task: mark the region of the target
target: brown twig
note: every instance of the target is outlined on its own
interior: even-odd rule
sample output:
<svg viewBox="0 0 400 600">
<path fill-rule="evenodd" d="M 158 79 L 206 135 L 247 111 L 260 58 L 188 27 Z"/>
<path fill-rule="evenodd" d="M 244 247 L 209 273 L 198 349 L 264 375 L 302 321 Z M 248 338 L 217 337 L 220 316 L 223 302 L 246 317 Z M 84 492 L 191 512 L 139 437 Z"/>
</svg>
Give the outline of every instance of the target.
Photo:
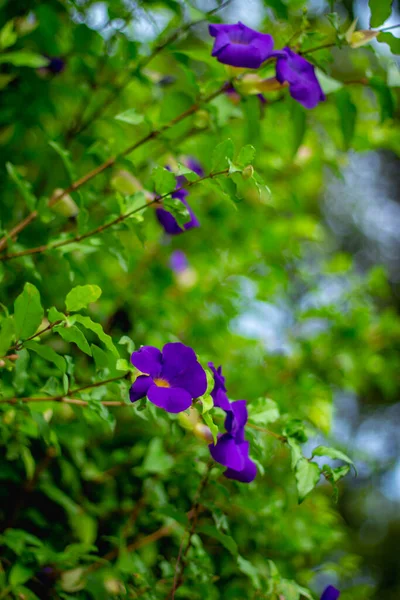
<svg viewBox="0 0 400 600">
<path fill-rule="evenodd" d="M 55 243 L 42 245 L 37 247 L 14 253 L 1 256 L 0 261 L 6 261 L 27 255 L 31 255 L 62 247 L 72 243 L 76 243 L 93 236 L 101 233 L 111 227 L 120 223 L 129 218 L 133 215 L 161 201 L 173 193 L 190 187 L 202 181 L 213 178 L 218 176 L 227 174 L 230 170 L 226 169 L 221 171 L 209 174 L 192 182 L 187 182 L 182 186 L 162 195 L 158 195 L 152 200 L 125 214 L 121 215 L 113 220 L 98 227 L 84 234 L 78 235 L 72 238 Z"/>
<path fill-rule="evenodd" d="M 166 599 L 167 600 L 175 600 L 175 593 L 182 584 L 183 580 L 183 574 L 186 562 L 186 558 L 191 547 L 192 539 L 197 523 L 199 513 L 201 496 L 207 484 L 213 463 L 209 461 L 206 471 L 201 480 L 195 495 L 192 508 L 190 512 L 192 516 L 187 544 L 185 550 L 183 550 L 186 535 L 188 528 L 186 529 L 181 542 L 175 567 L 175 573 L 172 588 Z"/>
<path fill-rule="evenodd" d="M 185 111 L 172 119 L 167 123 L 158 129 L 152 131 L 143 137 L 120 153 L 109 158 L 99 166 L 87 173 L 59 193 L 53 196 L 47 206 L 52 207 L 67 195 L 77 190 L 94 178 L 111 167 L 121 158 L 133 152 L 137 149 L 151 140 L 157 138 L 170 128 L 184 120 L 193 114 L 203 105 L 213 100 L 227 89 L 231 82 L 222 84 L 217 90 L 195 103 Z M 0 240 L 0 250 L 4 249 L 7 245 L 9 239 L 14 238 L 32 222 L 37 218 L 39 213 L 36 210 L 32 212 L 9 232 L 4 235 Z M 87 234 L 80 237 L 78 241 L 88 236 Z M 7 257 L 2 257 L 2 260 L 7 260 Z M 17 256 L 23 256 L 20 252 Z M 57 245 L 64 245 L 62 242 Z"/>
<path fill-rule="evenodd" d="M 270 430 L 248 422 L 246 426 L 256 430 L 267 434 L 279 440 L 279 441 L 286 442 L 287 438 L 284 436 L 276 433 Z"/>
<path fill-rule="evenodd" d="M 57 395 L 59 396 L 45 397 L 23 397 L 19 398 L 17 397 L 0 400 L 0 404 L 5 403 L 11 404 L 37 402 L 56 402 L 79 405 L 85 406 L 89 404 L 88 402 L 80 399 L 70 398 L 65 395 Z M 99 382 L 87 384 L 81 387 L 69 391 L 67 396 L 71 396 L 87 389 L 91 389 L 103 386 L 113 382 L 125 379 L 130 376 L 130 372 L 123 375 Z M 101 403 L 106 406 L 128 406 L 124 401 L 102 401 Z"/>
</svg>

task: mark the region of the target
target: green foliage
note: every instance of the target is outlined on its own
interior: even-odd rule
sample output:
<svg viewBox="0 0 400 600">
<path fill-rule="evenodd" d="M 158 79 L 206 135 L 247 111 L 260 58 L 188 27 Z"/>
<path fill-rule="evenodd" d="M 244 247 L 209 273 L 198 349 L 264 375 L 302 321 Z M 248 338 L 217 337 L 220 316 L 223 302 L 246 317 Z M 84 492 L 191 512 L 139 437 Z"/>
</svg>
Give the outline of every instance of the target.
<svg viewBox="0 0 400 600">
<path fill-rule="evenodd" d="M 398 154 L 398 89 L 394 63 L 369 44 L 358 50 L 344 39 L 353 15 L 341 13 L 307 13 L 307 2 L 272 0 L 261 3 L 258 30 L 274 35 L 276 49 L 289 44 L 313 63 L 327 99 L 310 111 L 291 98 L 286 85 L 264 92 L 264 100 L 244 86 L 248 75 L 264 80 L 274 76 L 274 61 L 247 72 L 227 68 L 211 56 L 212 40 L 203 21 L 220 23 L 222 13 L 203 14 L 201 3 L 167 1 L 142 3 L 132 12 L 123 1 L 110 2 L 35 2 L 26 10 L 17 3 L 0 3 L 0 85 L 3 100 L 0 109 L 1 200 L 0 209 L 0 354 L 1 543 L 0 598 L 106 600 L 112 598 L 241 599 L 297 600 L 320 597 L 320 583 L 334 574 L 346 600 L 373 599 L 372 572 L 360 557 L 360 543 L 339 500 L 353 492 L 353 468 L 365 459 L 332 434 L 335 394 L 351 393 L 367 405 L 393 403 L 399 392 L 398 374 L 400 325 L 395 285 L 379 263 L 368 271 L 353 252 L 360 215 L 355 214 L 343 247 L 323 214 L 323 199 L 333 173 L 341 178 L 343 165 L 357 153 L 386 151 Z M 129 357 L 144 344 L 158 347 L 179 340 L 194 349 L 207 373 L 207 390 L 183 414 L 168 414 L 145 398 L 131 404 L 128 390 L 138 374 Z M 258 472 L 250 485 L 224 477 L 225 467 L 211 460 L 208 445 L 225 432 L 225 412 L 214 405 L 210 361 L 222 365 L 229 400 L 247 399 L 248 415 L 245 437 Z M 182 228 L 191 216 L 185 204 L 172 196 L 178 179 L 201 226 L 167 236 L 154 214 L 161 205 Z M 390 14 L 390 2 L 370 2 L 372 27 L 379 26 Z M 396 51 L 399 39 L 384 31 L 376 38 Z M 184 251 L 187 262 L 181 270 L 170 267 L 176 251 Z M 193 172 L 189 158 L 198 160 L 205 175 Z M 96 26 L 96 17 L 104 9 L 104 28 Z M 240 91 L 226 95 L 228 80 Z M 62 59 L 57 72 L 51 59 Z"/>
</svg>

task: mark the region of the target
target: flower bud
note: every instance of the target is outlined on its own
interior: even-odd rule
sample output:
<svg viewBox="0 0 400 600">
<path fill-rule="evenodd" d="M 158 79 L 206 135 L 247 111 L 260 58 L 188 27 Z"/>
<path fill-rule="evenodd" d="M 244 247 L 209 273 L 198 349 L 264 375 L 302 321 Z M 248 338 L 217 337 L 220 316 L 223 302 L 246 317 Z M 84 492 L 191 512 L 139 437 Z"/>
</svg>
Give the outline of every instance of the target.
<svg viewBox="0 0 400 600">
<path fill-rule="evenodd" d="M 248 165 L 243 169 L 242 174 L 243 179 L 247 180 L 252 178 L 254 174 L 254 169 L 252 165 Z"/>
<path fill-rule="evenodd" d="M 59 199 L 61 200 L 57 200 L 57 197 L 61 196 L 64 190 L 57 188 L 53 193 L 49 201 L 49 205 L 52 211 L 60 215 L 68 218 L 75 217 L 79 213 L 79 209 L 75 202 L 69 194 L 66 194 Z"/>
</svg>

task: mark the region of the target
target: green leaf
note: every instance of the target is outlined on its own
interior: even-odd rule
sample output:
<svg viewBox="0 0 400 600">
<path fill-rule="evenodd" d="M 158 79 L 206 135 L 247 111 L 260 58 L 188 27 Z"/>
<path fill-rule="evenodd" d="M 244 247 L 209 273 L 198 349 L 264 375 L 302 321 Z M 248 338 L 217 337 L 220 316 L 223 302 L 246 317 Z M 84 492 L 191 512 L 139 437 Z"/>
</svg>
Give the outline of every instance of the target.
<svg viewBox="0 0 400 600">
<path fill-rule="evenodd" d="M 293 438 L 288 437 L 290 438 L 287 438 L 287 442 L 290 448 L 291 454 L 291 468 L 294 470 L 299 460 L 303 458 L 303 456 L 301 448 L 298 442 Z"/>
<path fill-rule="evenodd" d="M 261 424 L 266 425 L 266 424 L 274 422 L 279 418 L 280 414 L 278 406 L 275 401 L 269 398 L 259 398 L 259 399 L 248 404 L 249 416 L 249 421 L 257 424 Z"/>
<path fill-rule="evenodd" d="M 77 179 L 77 174 L 76 169 L 72 161 L 71 157 L 70 152 L 63 148 L 61 145 L 54 141 L 49 141 L 50 147 L 58 154 L 61 159 L 68 174 L 71 182 Z"/>
<path fill-rule="evenodd" d="M 59 311 L 54 307 L 51 307 L 48 312 L 48 318 L 50 322 L 61 321 L 65 320 L 67 319 L 66 315 L 65 315 Z"/>
<path fill-rule="evenodd" d="M 8 582 L 13 588 L 21 585 L 31 578 L 35 571 L 35 569 L 28 567 L 21 563 L 16 562 L 12 567 L 10 571 L 9 578 Z"/>
<path fill-rule="evenodd" d="M 43 482 L 40 486 L 40 490 L 46 495 L 54 502 L 62 506 L 69 515 L 75 515 L 79 514 L 82 510 L 79 505 L 74 502 L 69 496 L 56 486 L 49 482 Z"/>
<path fill-rule="evenodd" d="M 160 166 L 158 166 L 152 171 L 151 178 L 153 182 L 156 193 L 161 196 L 168 193 L 173 192 L 176 186 L 176 178 L 174 174 L 170 171 Z"/>
<path fill-rule="evenodd" d="M 253 584 L 256 589 L 261 589 L 261 584 L 260 575 L 259 571 L 251 562 L 239 555 L 237 561 L 239 570 L 243 573 L 249 577 Z"/>
<path fill-rule="evenodd" d="M 126 347 L 126 349 L 129 354 L 133 353 L 133 352 L 135 349 L 135 344 L 132 339 L 129 336 L 123 335 L 118 342 L 118 344 L 127 346 Z"/>
<path fill-rule="evenodd" d="M 242 147 L 237 157 L 236 162 L 239 166 L 245 167 L 251 164 L 254 160 L 256 154 L 256 150 L 253 146 L 249 144 Z"/>
<path fill-rule="evenodd" d="M 35 196 L 32 192 L 30 183 L 25 180 L 19 173 L 13 164 L 7 161 L 6 168 L 8 173 L 11 179 L 13 180 L 25 201 L 29 209 L 32 211 L 35 209 L 36 203 L 37 201 Z"/>
<path fill-rule="evenodd" d="M 15 332 L 14 317 L 10 316 L 6 318 L 1 322 L 0 333 L 0 357 L 4 356 L 11 345 L 14 338 Z"/>
<path fill-rule="evenodd" d="M 333 490 L 333 498 L 334 502 L 338 502 L 338 496 L 339 492 L 337 482 L 348 474 L 351 468 L 350 465 L 344 465 L 340 467 L 334 468 L 327 464 L 323 465 L 322 472 L 327 481 L 331 483 Z"/>
<path fill-rule="evenodd" d="M 293 126 L 293 140 L 292 155 L 295 156 L 299 148 L 303 141 L 305 135 L 307 122 L 306 117 L 306 110 L 297 102 L 293 102 L 291 109 L 291 119 Z"/>
<path fill-rule="evenodd" d="M 320 69 L 316 68 L 315 70 L 318 80 L 325 95 L 327 95 L 337 91 L 343 87 L 343 83 L 327 75 Z"/>
<path fill-rule="evenodd" d="M 392 119 L 394 117 L 395 109 L 395 104 L 392 91 L 386 83 L 385 83 L 380 77 L 377 76 L 370 78 L 369 83 L 370 87 L 375 91 L 379 102 L 380 110 L 381 123 L 385 122 L 387 118 L 388 119 Z"/>
<path fill-rule="evenodd" d="M 212 161 L 212 171 L 219 171 L 225 168 L 229 167 L 229 161 L 233 161 L 234 151 L 234 145 L 231 139 L 228 139 L 223 142 L 217 145 L 213 152 Z"/>
<path fill-rule="evenodd" d="M 392 0 L 369 0 L 369 7 L 371 12 L 370 25 L 373 28 L 378 27 L 384 23 L 390 16 L 392 11 Z"/>
<path fill-rule="evenodd" d="M 71 317 L 67 320 L 72 324 L 78 322 L 86 328 L 92 331 L 96 334 L 99 339 L 113 355 L 117 358 L 119 358 L 119 354 L 117 349 L 114 345 L 111 336 L 105 333 L 100 323 L 95 323 L 90 317 L 76 314 Z"/>
<path fill-rule="evenodd" d="M 90 303 L 94 302 L 101 296 L 102 292 L 100 286 L 87 284 L 88 285 L 80 285 L 75 287 L 67 294 L 65 302 L 68 311 L 77 311 L 83 308 L 86 308 Z"/>
<path fill-rule="evenodd" d="M 195 530 L 199 533 L 202 533 L 218 541 L 236 558 L 238 555 L 238 550 L 237 545 L 235 541 L 232 537 L 225 534 L 218 530 L 215 526 L 211 525 L 203 525 L 199 527 Z"/>
<path fill-rule="evenodd" d="M 14 20 L 9 20 L 3 27 L 0 31 L 0 50 L 2 50 L 13 45 L 16 41 L 18 37 L 14 29 Z"/>
<path fill-rule="evenodd" d="M 203 418 L 206 424 L 209 428 L 213 437 L 213 441 L 215 445 L 217 442 L 217 437 L 219 430 L 218 425 L 214 423 L 213 419 L 210 413 L 205 413 L 204 415 L 203 413 Z"/>
<path fill-rule="evenodd" d="M 33 284 L 27 282 L 22 293 L 17 298 L 14 304 L 14 315 L 16 338 L 19 339 L 23 339 L 31 336 L 36 332 L 43 318 L 44 312 L 41 303 L 39 291 L 37 289 Z"/>
<path fill-rule="evenodd" d="M 297 462 L 295 471 L 299 503 L 303 502 L 306 496 L 314 489 L 320 478 L 320 470 L 317 464 L 309 461 L 304 458 L 302 458 Z"/>
<path fill-rule="evenodd" d="M 353 461 L 344 453 L 339 450 L 332 448 L 324 446 L 319 446 L 312 451 L 312 457 L 317 456 L 323 456 L 342 461 L 353 467 L 356 472 L 356 469 Z"/>
<path fill-rule="evenodd" d="M 24 66 L 34 68 L 38 68 L 46 66 L 49 64 L 49 59 L 41 55 L 32 52 L 26 51 L 21 50 L 21 51 L 12 52 L 8 53 L 0 54 L 0 64 L 5 63 L 9 63 L 15 66 Z"/>
<path fill-rule="evenodd" d="M 214 404 L 212 396 L 208 394 L 209 395 L 205 394 L 201 399 L 202 405 L 202 413 L 204 414 L 213 408 Z"/>
<path fill-rule="evenodd" d="M 79 349 L 90 356 L 92 355 L 90 347 L 84 335 L 81 330 L 74 325 L 68 327 L 58 327 L 54 329 L 65 341 L 73 343 L 77 345 Z"/>
<path fill-rule="evenodd" d="M 159 473 L 164 473 L 173 467 L 174 461 L 172 457 L 165 452 L 161 438 L 155 436 L 149 443 L 147 452 L 143 464 L 143 468 L 145 472 L 154 474 Z"/>
<path fill-rule="evenodd" d="M 336 92 L 336 104 L 339 114 L 340 122 L 344 143 L 346 149 L 349 149 L 354 135 L 356 122 L 357 109 L 351 99 L 351 95 L 347 89 L 343 88 Z"/>
<path fill-rule="evenodd" d="M 32 341 L 28 341 L 24 343 L 26 349 L 33 351 L 46 360 L 55 364 L 60 371 L 64 374 L 66 371 L 66 363 L 64 358 L 56 353 L 51 347 Z"/>
<path fill-rule="evenodd" d="M 381 32 L 378 37 L 378 41 L 384 43 L 388 44 L 390 48 L 392 53 L 396 55 L 400 54 L 400 38 L 396 37 L 390 32 Z"/>
<path fill-rule="evenodd" d="M 123 122 L 130 124 L 136 125 L 142 123 L 144 119 L 144 116 L 136 111 L 136 109 L 132 108 L 131 108 L 115 116 L 114 119 Z"/>
</svg>

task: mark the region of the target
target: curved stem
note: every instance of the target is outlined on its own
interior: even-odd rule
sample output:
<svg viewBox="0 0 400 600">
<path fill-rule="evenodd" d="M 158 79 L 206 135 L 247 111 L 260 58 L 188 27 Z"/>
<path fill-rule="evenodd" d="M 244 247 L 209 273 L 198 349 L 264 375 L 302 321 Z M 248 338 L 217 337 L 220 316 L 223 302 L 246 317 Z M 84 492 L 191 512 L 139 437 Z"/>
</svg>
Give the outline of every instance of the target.
<svg viewBox="0 0 400 600">
<path fill-rule="evenodd" d="M 118 159 L 124 157 L 133 152 L 151 140 L 157 138 L 170 128 L 184 120 L 193 114 L 203 105 L 211 101 L 223 92 L 232 82 L 225 83 L 215 91 L 194 104 L 185 111 L 162 126 L 158 130 L 153 130 L 120 153 L 107 159 L 107 160 L 97 167 L 84 175 L 51 199 L 47 206 L 52 207 L 68 194 L 77 190 L 94 178 L 114 165 Z M 37 218 L 39 213 L 35 210 L 3 237 L 0 241 L 0 250 L 6 247 L 9 239 L 15 237 L 33 221 Z"/>
<path fill-rule="evenodd" d="M 188 182 L 182 186 L 162 195 L 157 196 L 152 200 L 125 214 L 121 215 L 113 220 L 98 227 L 84 234 L 81 234 L 69 239 L 60 241 L 52 244 L 47 244 L 10 254 L 7 254 L 0 257 L 0 261 L 7 261 L 16 258 L 28 255 L 31 255 L 62 247 L 74 243 L 76 243 L 93 236 L 99 234 L 108 229 L 124 221 L 133 215 L 161 201 L 173 193 L 190 187 L 202 181 L 216 177 L 228 173 L 230 169 L 226 169 L 221 171 L 209 174 L 192 182 Z"/>
<path fill-rule="evenodd" d="M 62 395 L 47 397 L 23 397 L 19 398 L 17 397 L 0 400 L 0 404 L 16 404 L 20 402 L 24 403 L 39 402 L 57 402 L 69 404 L 73 404 L 85 406 L 90 404 L 86 401 L 69 397 Z M 122 375 L 103 381 L 92 383 L 73 389 L 68 392 L 68 395 L 71 396 L 85 390 L 100 387 L 116 381 L 120 381 L 129 377 L 130 371 Z M 102 401 L 101 403 L 106 406 L 128 406 L 124 401 Z"/>
</svg>

